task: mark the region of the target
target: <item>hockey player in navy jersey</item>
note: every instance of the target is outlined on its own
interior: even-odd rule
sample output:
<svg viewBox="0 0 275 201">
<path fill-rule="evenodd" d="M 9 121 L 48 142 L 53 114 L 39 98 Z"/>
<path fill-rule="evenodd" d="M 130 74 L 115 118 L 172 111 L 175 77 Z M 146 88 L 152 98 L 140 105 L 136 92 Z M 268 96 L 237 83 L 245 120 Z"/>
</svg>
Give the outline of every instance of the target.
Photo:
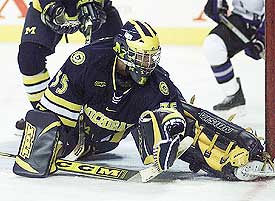
<svg viewBox="0 0 275 201">
<path fill-rule="evenodd" d="M 79 30 L 86 37 L 86 43 L 89 43 L 103 37 L 110 37 L 115 35 L 119 32 L 122 25 L 122 21 L 116 8 L 112 6 L 112 2 L 108 0 L 33 0 L 30 4 L 27 14 L 21 38 L 21 43 L 19 47 L 18 60 L 19 68 L 23 78 L 23 83 L 28 99 L 34 108 L 41 98 L 50 80 L 50 76 L 46 67 L 47 57 L 55 52 L 55 48 L 62 38 L 63 34 L 72 34 Z M 21 129 L 24 124 L 24 120 L 22 120 L 17 122 L 16 128 Z"/>
<path fill-rule="evenodd" d="M 205 13 L 218 24 L 210 33 L 205 40 L 204 45 L 204 50 L 206 57 L 210 64 L 217 82 L 221 87 L 225 95 L 226 96 L 222 102 L 214 106 L 213 109 L 217 111 L 229 110 L 236 107 L 244 106 L 246 102 L 241 85 L 240 78 L 235 76 L 233 66 L 231 62 L 231 58 L 244 49 L 246 55 L 256 60 L 260 59 L 263 57 L 265 49 L 265 19 L 264 21 L 265 4 L 265 0 L 233 0 L 232 3 L 233 8 L 232 12 L 228 17 L 228 5 L 226 0 L 208 0 L 208 1 L 205 7 Z M 223 23 L 220 15 L 225 16 L 234 27 L 244 35 L 242 38 L 236 32 Z"/>
<path fill-rule="evenodd" d="M 257 176 L 246 175 L 247 171 L 274 173 L 271 161 L 260 142 L 252 133 L 207 111 L 187 103 L 178 89 L 171 80 L 168 73 L 159 65 L 161 49 L 157 33 L 149 24 L 135 20 L 130 20 L 122 28 L 120 33 L 113 38 L 104 38 L 92 44 L 79 49 L 71 55 L 50 82 L 41 100 L 37 105 L 37 110 L 30 110 L 26 116 L 26 124 L 21 143 L 13 170 L 15 174 L 30 177 L 46 177 L 56 171 L 56 159 L 61 157 L 66 159 L 77 160 L 86 155 L 104 153 L 115 149 L 130 132 L 133 137 L 144 165 L 153 164 L 159 172 L 165 171 L 171 167 L 176 159 L 179 144 L 187 135 L 193 139 L 192 146 L 182 155 L 180 159 L 190 163 L 190 169 L 195 172 L 201 169 L 219 177 L 231 180 L 255 180 Z"/>
</svg>

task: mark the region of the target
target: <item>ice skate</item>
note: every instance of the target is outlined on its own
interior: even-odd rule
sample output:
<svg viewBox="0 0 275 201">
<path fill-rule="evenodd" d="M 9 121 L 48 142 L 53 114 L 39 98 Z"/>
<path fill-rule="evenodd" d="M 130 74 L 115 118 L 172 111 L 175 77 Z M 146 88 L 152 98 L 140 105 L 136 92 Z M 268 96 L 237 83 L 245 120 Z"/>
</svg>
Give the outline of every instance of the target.
<svg viewBox="0 0 275 201">
<path fill-rule="evenodd" d="M 246 103 L 243 93 L 241 85 L 240 80 L 239 78 L 236 78 L 238 83 L 240 87 L 238 91 L 234 94 L 230 96 L 228 96 L 220 103 L 214 106 L 213 105 L 213 110 L 216 111 L 227 111 L 237 107 L 242 108 Z"/>
</svg>

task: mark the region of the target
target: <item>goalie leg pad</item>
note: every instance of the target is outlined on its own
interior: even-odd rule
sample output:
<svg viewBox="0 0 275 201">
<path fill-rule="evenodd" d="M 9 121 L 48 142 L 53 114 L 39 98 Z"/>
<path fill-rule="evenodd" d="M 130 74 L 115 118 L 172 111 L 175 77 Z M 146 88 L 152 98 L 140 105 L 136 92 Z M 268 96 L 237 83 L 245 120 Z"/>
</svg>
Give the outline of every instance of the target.
<svg viewBox="0 0 275 201">
<path fill-rule="evenodd" d="M 55 162 L 56 156 L 58 151 L 61 147 L 58 142 L 59 136 L 59 128 L 61 125 L 61 123 L 57 116 L 53 113 L 48 112 L 44 112 L 36 110 L 31 110 L 26 114 L 25 121 L 26 119 L 26 124 L 24 132 L 16 159 L 13 168 L 13 172 L 18 175 L 29 177 L 47 177 L 51 173 L 56 171 Z"/>
<path fill-rule="evenodd" d="M 245 165 L 250 161 L 255 160 L 260 160 L 263 152 L 263 147 L 258 139 L 253 134 L 238 126 L 215 115 L 209 112 L 185 103 L 182 103 L 183 110 L 187 120 L 187 127 L 186 134 L 194 138 L 194 141 L 190 150 L 183 155 L 182 159 L 190 163 L 192 168 L 196 171 L 200 169 L 231 180 L 235 180 L 237 179 L 234 174 L 234 170 Z"/>
</svg>

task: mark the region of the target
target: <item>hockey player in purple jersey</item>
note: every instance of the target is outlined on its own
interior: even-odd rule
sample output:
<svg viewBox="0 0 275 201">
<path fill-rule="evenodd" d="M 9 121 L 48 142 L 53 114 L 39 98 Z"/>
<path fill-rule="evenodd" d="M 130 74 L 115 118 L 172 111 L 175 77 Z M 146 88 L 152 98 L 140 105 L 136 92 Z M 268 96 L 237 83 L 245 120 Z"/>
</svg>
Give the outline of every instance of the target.
<svg viewBox="0 0 275 201">
<path fill-rule="evenodd" d="M 205 40 L 204 45 L 204 50 L 206 57 L 210 64 L 217 82 L 221 87 L 225 95 L 225 97 L 223 101 L 212 108 L 216 111 L 229 110 L 236 107 L 245 106 L 246 102 L 241 85 L 240 78 L 235 76 L 233 65 L 231 62 L 231 58 L 244 49 L 246 55 L 256 60 L 260 59 L 264 57 L 265 45 L 265 19 L 264 21 L 265 4 L 265 0 L 233 0 L 232 3 L 233 8 L 232 12 L 228 17 L 228 5 L 226 0 L 208 0 L 208 1 L 205 7 L 205 13 L 218 24 L 210 33 Z M 226 25 L 223 20 L 224 18 L 232 25 Z M 249 70 L 249 66 L 245 67 Z"/>
<path fill-rule="evenodd" d="M 149 24 L 135 20 L 130 20 L 122 28 L 119 34 L 112 38 L 105 38 L 77 50 L 71 55 L 50 82 L 42 98 L 37 105 L 37 110 L 30 110 L 26 116 L 26 125 L 16 160 L 13 169 L 15 174 L 28 177 L 46 177 L 56 171 L 56 158 L 63 158 L 73 160 L 79 160 L 83 157 L 108 152 L 116 148 L 119 144 L 128 134 L 132 135 L 143 163 L 147 165 L 152 164 L 160 173 L 169 169 L 177 158 L 178 148 L 182 141 L 188 137 L 192 139 L 192 144 L 180 159 L 189 163 L 192 171 L 196 172 L 201 169 L 215 176 L 231 180 L 252 180 L 257 179 L 258 175 L 247 175 L 248 172 L 274 173 L 273 164 L 258 138 L 246 130 L 211 113 L 187 103 L 178 89 L 169 77 L 168 73 L 159 65 L 161 49 L 157 33 Z"/>
</svg>

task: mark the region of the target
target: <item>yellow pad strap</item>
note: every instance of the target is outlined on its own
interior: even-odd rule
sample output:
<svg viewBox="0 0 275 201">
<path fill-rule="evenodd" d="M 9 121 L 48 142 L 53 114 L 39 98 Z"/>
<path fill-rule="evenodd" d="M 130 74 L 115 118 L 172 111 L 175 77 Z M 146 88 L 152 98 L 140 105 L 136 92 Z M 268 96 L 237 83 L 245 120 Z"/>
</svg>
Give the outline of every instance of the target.
<svg viewBox="0 0 275 201">
<path fill-rule="evenodd" d="M 195 145 L 197 142 L 201 134 L 204 127 L 203 126 L 199 126 L 198 123 L 198 121 L 196 121 L 195 126 L 195 130 L 194 143 L 193 141 L 192 146 L 196 146 Z"/>
<path fill-rule="evenodd" d="M 219 135 L 215 134 L 207 150 L 205 151 L 204 156 L 209 157 L 211 154 L 211 150 L 212 150 L 214 146 L 216 141 L 217 141 L 218 136 Z"/>
<path fill-rule="evenodd" d="M 228 159 L 230 151 L 231 150 L 233 145 L 234 145 L 234 142 L 230 142 L 225 151 L 225 153 L 221 160 L 221 163 L 223 163 Z"/>
</svg>

